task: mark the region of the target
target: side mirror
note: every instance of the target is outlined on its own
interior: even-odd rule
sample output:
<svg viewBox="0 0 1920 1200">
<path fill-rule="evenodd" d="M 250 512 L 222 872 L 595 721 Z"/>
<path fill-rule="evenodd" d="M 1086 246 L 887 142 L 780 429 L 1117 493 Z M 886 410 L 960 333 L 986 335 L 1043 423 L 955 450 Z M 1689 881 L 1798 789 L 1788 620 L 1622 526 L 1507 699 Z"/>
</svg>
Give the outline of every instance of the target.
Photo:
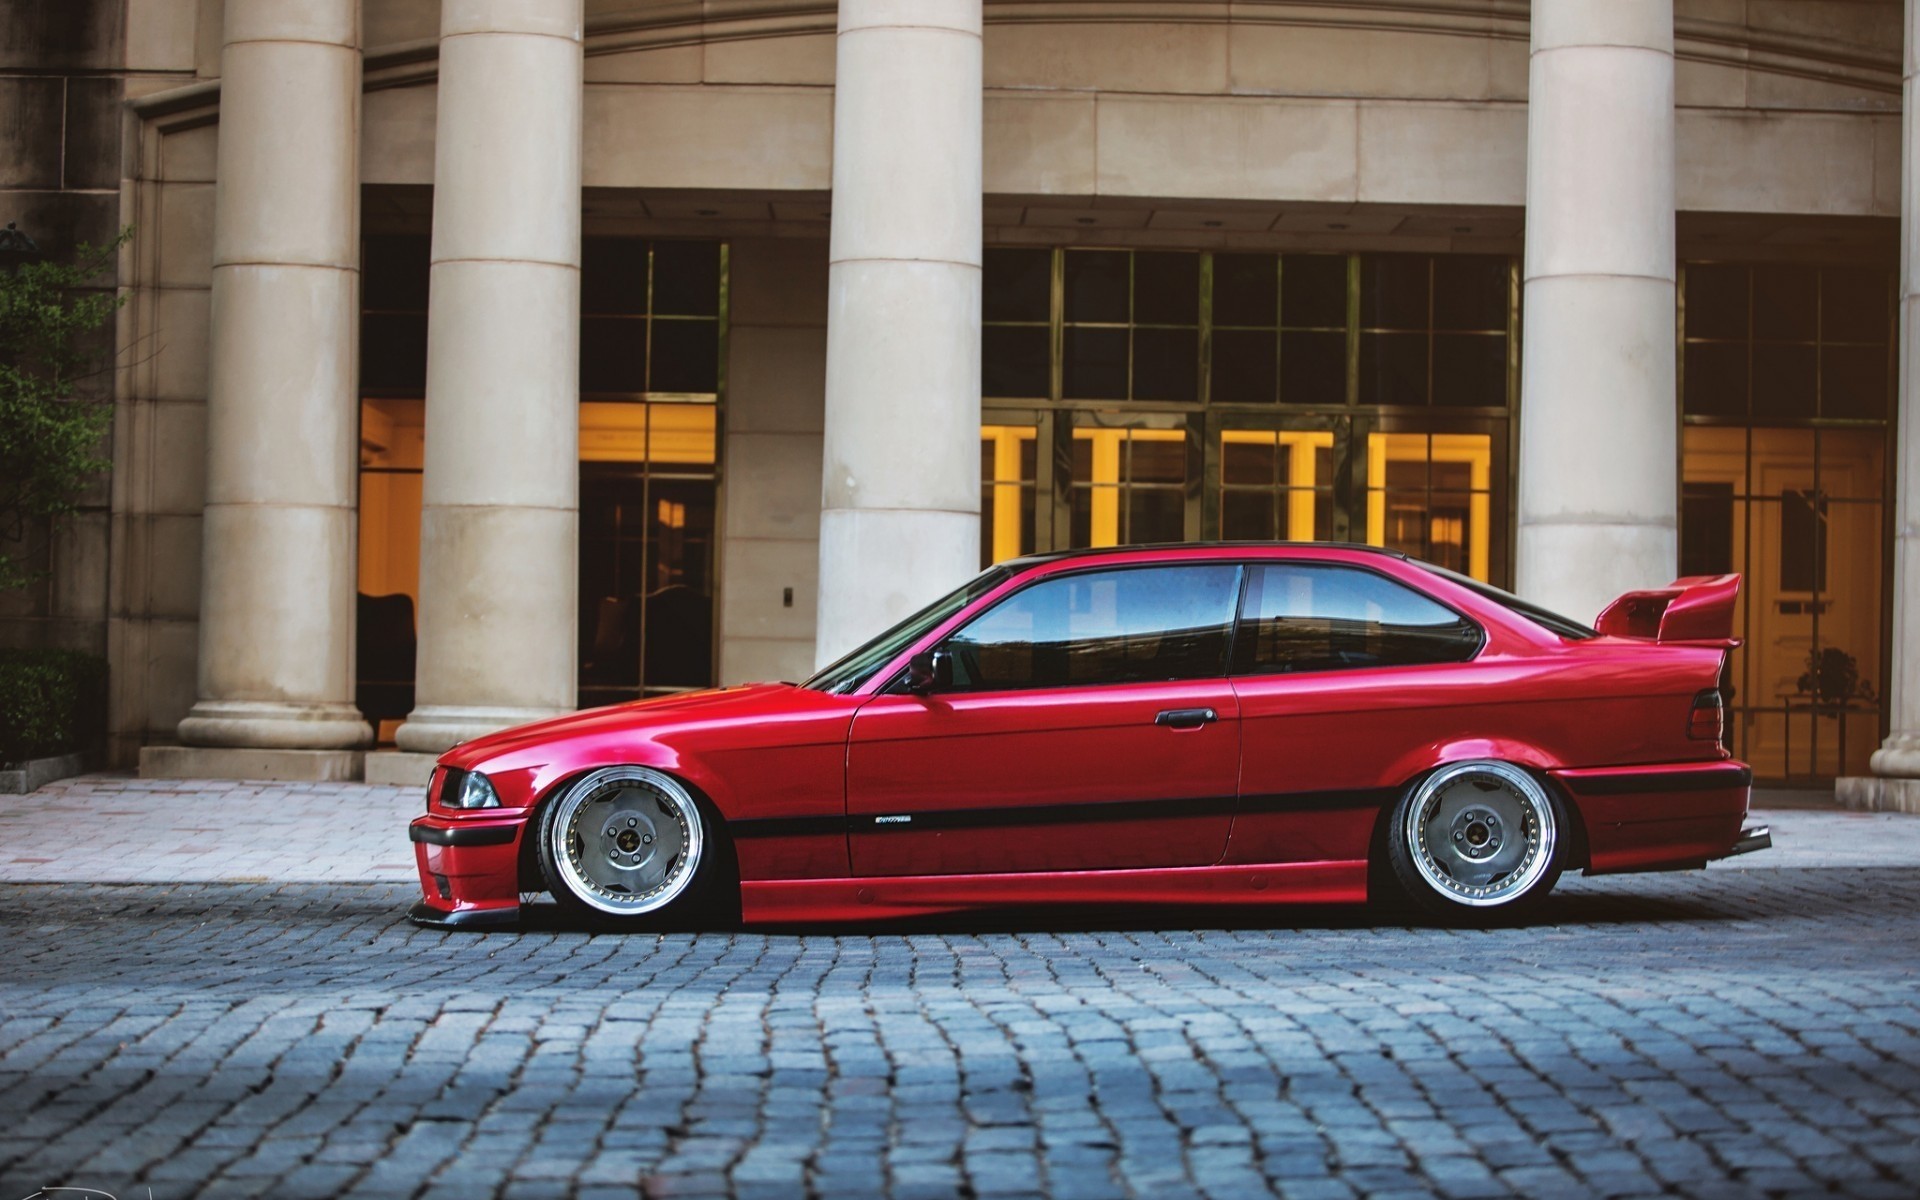
<svg viewBox="0 0 1920 1200">
<path fill-rule="evenodd" d="M 907 689 L 911 694 L 923 695 L 951 688 L 953 681 L 952 657 L 950 652 L 944 649 L 934 649 L 921 652 L 913 656 L 909 663 L 906 682 Z"/>
</svg>

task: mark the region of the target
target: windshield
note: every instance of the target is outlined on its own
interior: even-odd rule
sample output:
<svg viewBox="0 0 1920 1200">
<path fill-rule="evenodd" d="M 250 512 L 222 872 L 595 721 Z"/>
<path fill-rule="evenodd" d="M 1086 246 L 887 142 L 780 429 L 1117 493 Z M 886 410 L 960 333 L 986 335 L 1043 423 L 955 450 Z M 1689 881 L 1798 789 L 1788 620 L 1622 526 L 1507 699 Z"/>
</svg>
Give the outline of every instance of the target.
<svg viewBox="0 0 1920 1200">
<path fill-rule="evenodd" d="M 1583 624 L 1524 600 L 1506 591 L 1460 573 L 1418 560 L 1410 560 L 1428 571 L 1469 589 L 1481 596 L 1518 614 L 1562 637 L 1577 640 L 1583 640 L 1598 637 L 1597 631 Z"/>
<path fill-rule="evenodd" d="M 808 689 L 843 695 L 858 687 L 929 630 L 1008 578 L 1012 571 L 1005 567 L 994 567 L 955 591 L 941 598 L 820 671 L 800 685 Z"/>
</svg>

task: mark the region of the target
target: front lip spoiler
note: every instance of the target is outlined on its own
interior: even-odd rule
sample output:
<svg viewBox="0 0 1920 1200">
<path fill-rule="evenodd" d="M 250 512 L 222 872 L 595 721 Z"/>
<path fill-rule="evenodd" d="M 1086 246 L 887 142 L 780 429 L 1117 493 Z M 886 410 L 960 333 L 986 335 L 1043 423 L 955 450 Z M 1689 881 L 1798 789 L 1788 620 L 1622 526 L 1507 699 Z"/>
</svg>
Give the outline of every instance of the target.
<svg viewBox="0 0 1920 1200">
<path fill-rule="evenodd" d="M 416 925 L 438 929 L 486 929 L 511 928 L 518 924 L 519 908 L 468 909 L 451 911 L 435 907 L 422 899 L 407 911 L 407 918 Z"/>
<path fill-rule="evenodd" d="M 1772 844 L 1769 825 L 1746 827 L 1739 837 L 1727 851 L 1722 854 L 1714 856 L 1715 860 L 1724 859 L 1771 848 Z"/>
</svg>

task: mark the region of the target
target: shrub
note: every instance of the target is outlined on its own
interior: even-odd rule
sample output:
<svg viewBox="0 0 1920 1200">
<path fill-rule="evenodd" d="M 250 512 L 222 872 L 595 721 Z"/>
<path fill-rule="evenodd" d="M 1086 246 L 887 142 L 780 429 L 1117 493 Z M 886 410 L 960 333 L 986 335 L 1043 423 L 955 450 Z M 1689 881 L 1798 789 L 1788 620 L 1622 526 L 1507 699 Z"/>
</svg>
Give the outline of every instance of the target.
<svg viewBox="0 0 1920 1200">
<path fill-rule="evenodd" d="M 0 762 L 13 763 L 28 759 L 68 754 L 89 749 L 101 738 L 105 730 L 107 665 L 102 658 L 76 651 L 53 649 L 0 650 Z"/>
</svg>

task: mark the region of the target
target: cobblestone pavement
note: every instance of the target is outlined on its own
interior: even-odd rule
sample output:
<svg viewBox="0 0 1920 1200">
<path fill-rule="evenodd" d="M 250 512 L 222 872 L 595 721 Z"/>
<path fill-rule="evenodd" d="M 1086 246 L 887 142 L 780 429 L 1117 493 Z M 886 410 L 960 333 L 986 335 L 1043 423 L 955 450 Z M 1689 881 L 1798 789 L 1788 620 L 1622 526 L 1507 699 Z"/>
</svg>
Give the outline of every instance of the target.
<svg viewBox="0 0 1920 1200">
<path fill-rule="evenodd" d="M 667 1195 L 1112 1196 L 1777 1196 L 1920 1195 L 1920 868 L 1757 869 L 1566 882 L 1531 928 L 1475 931 L 1399 927 L 1363 913 L 1106 914 L 1045 923 L 976 918 L 899 928 L 687 936 L 592 936 L 539 920 L 525 933 L 481 935 L 417 931 L 400 918 L 410 890 L 399 885 L 0 885 L 0 1199 L 58 1183 L 162 1200 L 190 1197 Z"/>
</svg>

